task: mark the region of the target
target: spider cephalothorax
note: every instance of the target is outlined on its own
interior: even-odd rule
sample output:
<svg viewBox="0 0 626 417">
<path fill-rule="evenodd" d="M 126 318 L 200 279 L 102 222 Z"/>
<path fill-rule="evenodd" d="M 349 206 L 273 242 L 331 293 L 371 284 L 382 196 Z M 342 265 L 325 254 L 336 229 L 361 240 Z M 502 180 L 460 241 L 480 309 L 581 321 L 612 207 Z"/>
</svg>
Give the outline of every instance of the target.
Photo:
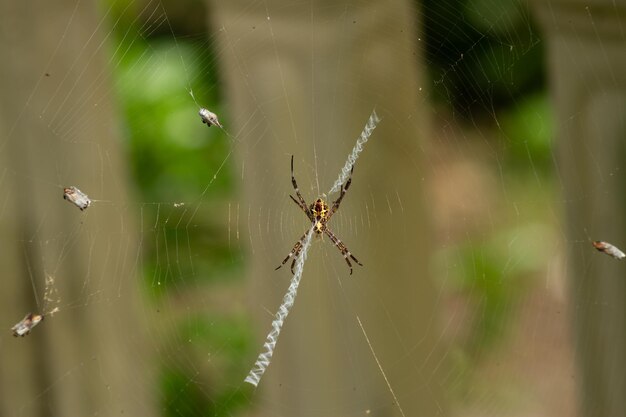
<svg viewBox="0 0 626 417">
<path fill-rule="evenodd" d="M 291 161 L 291 174 L 292 184 L 295 190 L 298 200 L 290 195 L 291 199 L 302 209 L 313 224 L 313 231 L 318 235 L 326 234 L 340 251 L 344 258 L 350 268 L 350 274 L 352 274 L 352 266 L 350 259 L 363 266 L 351 253 L 347 248 L 332 232 L 327 226 L 330 219 L 338 210 L 341 202 L 351 183 L 352 167 L 349 178 L 342 187 L 340 195 L 332 204 L 330 209 L 324 200 L 319 198 L 308 207 L 298 188 L 293 171 L 293 155 Z M 288 255 L 276 269 L 278 269 L 282 266 L 292 257 L 291 270 L 293 274 L 295 262 L 303 247 L 303 243 L 309 232 L 307 231 L 295 245 Z"/>
</svg>

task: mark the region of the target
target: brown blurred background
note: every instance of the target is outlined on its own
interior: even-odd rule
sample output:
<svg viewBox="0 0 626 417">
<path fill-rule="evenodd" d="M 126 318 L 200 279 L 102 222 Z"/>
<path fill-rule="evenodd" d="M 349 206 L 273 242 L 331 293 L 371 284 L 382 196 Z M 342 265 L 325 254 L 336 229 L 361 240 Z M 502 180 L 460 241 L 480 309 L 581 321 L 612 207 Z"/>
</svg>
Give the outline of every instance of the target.
<svg viewBox="0 0 626 417">
<path fill-rule="evenodd" d="M 590 241 L 598 238 L 626 248 L 621 218 L 624 38 L 626 4 L 622 2 L 565 0 L 538 2 L 479 0 L 261 2 L 77 1 L 29 4 L 2 1 L 0 132 L 0 234 L 5 285 L 0 306 L 6 332 L 0 338 L 0 415 L 40 416 L 59 415 L 458 416 L 613 416 L 625 409 L 623 264 L 593 250 Z M 308 226 L 305 216 L 291 201 L 289 161 L 294 154 L 295 174 L 307 203 L 328 192 L 373 108 L 383 118 L 355 166 L 352 185 L 330 227 L 363 263 L 352 275 L 329 239 L 313 241 L 296 303 L 285 324 L 272 363 L 256 390 L 242 382 L 258 354 L 291 277 L 287 268 L 273 271 Z M 24 338 L 13 339 L 9 328 L 30 311 L 48 313 L 56 305 L 60 309 Z M 76 185 L 95 201 L 84 213 L 62 200 L 62 188 Z M 225 129 L 204 126 L 196 113 L 201 105 L 217 113 Z M 45 304 L 46 277 L 52 277 L 59 298 Z"/>
</svg>

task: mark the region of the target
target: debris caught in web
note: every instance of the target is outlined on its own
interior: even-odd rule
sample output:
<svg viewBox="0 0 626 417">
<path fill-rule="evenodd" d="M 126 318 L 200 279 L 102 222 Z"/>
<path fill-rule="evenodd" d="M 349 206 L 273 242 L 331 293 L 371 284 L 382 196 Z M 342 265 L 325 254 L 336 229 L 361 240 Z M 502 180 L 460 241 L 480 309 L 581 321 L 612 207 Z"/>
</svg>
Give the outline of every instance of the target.
<svg viewBox="0 0 626 417">
<path fill-rule="evenodd" d="M 14 325 L 11 329 L 14 337 L 23 337 L 29 334 L 32 329 L 44 319 L 44 315 L 38 314 L 28 313 L 21 321 Z"/>
<path fill-rule="evenodd" d="M 219 122 L 218 118 L 216 114 L 204 108 L 199 109 L 199 114 L 201 118 L 203 123 L 207 124 L 208 127 L 215 125 L 221 128 L 222 128 L 222 126 Z"/>
<path fill-rule="evenodd" d="M 619 249 L 615 246 L 609 243 L 601 241 L 593 241 L 592 243 L 595 248 L 599 251 L 604 253 L 616 259 L 620 260 L 626 257 L 626 254 Z"/>
<path fill-rule="evenodd" d="M 43 306 L 43 312 L 40 314 L 29 313 L 19 322 L 11 328 L 14 337 L 23 337 L 29 334 L 32 329 L 42 321 L 47 316 L 51 317 L 61 309 L 57 306 L 60 302 L 60 297 L 58 296 L 58 292 L 54 284 L 54 277 L 47 275 L 45 281 L 45 286 Z"/>
<path fill-rule="evenodd" d="M 82 211 L 86 209 L 91 205 L 91 201 L 88 196 L 81 191 L 77 188 L 73 186 L 68 187 L 64 189 L 64 193 L 63 198 L 69 201 L 76 206 Z"/>
</svg>

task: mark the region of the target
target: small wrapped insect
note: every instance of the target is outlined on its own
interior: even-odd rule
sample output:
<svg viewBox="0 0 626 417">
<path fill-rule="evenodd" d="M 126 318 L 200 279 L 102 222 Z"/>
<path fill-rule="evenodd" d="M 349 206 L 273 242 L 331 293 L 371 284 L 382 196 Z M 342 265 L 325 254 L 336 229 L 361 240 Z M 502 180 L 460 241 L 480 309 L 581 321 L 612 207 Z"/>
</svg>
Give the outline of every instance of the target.
<svg viewBox="0 0 626 417">
<path fill-rule="evenodd" d="M 64 189 L 64 196 L 63 194 L 64 199 L 69 201 L 79 208 L 82 211 L 86 209 L 91 205 L 91 201 L 88 196 L 81 191 L 77 188 L 73 186 L 68 187 Z"/>
<path fill-rule="evenodd" d="M 609 243 L 601 241 L 593 241 L 592 244 L 597 250 L 606 254 L 616 259 L 620 260 L 625 258 L 626 254 L 619 249 L 613 245 Z"/>
<path fill-rule="evenodd" d="M 44 316 L 40 314 L 29 313 L 19 322 L 11 328 L 14 337 L 19 337 L 17 336 L 23 337 L 29 334 L 32 328 L 33 328 L 43 320 Z"/>
<path fill-rule="evenodd" d="M 216 114 L 204 108 L 199 109 L 199 114 L 201 118 L 203 123 L 207 124 L 208 127 L 215 125 L 221 128 L 222 128 L 222 126 L 219 122 Z"/>
</svg>

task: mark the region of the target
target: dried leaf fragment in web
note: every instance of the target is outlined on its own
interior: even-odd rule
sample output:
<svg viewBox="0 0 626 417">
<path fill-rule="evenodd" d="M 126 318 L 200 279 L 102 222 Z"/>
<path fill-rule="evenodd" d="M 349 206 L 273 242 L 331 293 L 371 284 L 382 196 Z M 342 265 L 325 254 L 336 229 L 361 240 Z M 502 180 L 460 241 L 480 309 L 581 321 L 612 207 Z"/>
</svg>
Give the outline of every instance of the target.
<svg viewBox="0 0 626 417">
<path fill-rule="evenodd" d="M 44 315 L 40 314 L 28 313 L 25 317 L 11 328 L 14 337 L 23 337 L 29 334 L 32 329 L 44 319 Z"/>
<path fill-rule="evenodd" d="M 606 254 L 616 259 L 620 260 L 625 258 L 626 254 L 619 249 L 615 246 L 607 242 L 601 241 L 593 241 L 592 244 L 597 250 Z"/>
<path fill-rule="evenodd" d="M 199 111 L 199 114 L 203 123 L 210 127 L 214 125 L 219 127 L 222 128 L 222 126 L 220 123 L 216 114 L 212 112 L 205 108 L 201 108 Z"/>
<path fill-rule="evenodd" d="M 64 189 L 63 198 L 73 204 L 77 207 L 82 211 L 86 209 L 90 206 L 92 202 L 90 198 L 84 193 L 75 186 L 71 186 Z"/>
</svg>

